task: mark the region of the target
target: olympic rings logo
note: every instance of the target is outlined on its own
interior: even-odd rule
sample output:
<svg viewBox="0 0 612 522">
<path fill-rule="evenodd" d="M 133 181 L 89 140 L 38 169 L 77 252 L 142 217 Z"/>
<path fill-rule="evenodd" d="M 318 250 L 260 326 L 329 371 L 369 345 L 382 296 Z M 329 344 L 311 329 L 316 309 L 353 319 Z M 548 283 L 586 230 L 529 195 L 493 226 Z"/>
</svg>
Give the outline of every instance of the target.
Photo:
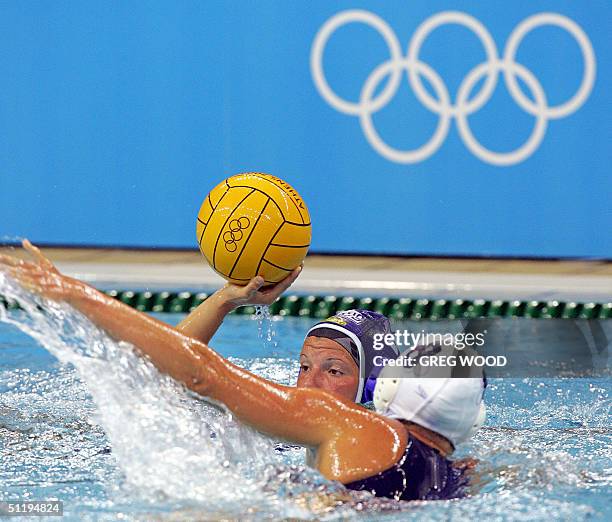
<svg viewBox="0 0 612 522">
<path fill-rule="evenodd" d="M 390 161 L 407 164 L 421 162 L 433 155 L 440 147 L 448 134 L 452 117 L 456 119 L 458 131 L 466 147 L 482 161 L 499 166 L 514 165 L 527 159 L 539 146 L 545 134 L 548 120 L 566 117 L 579 109 L 589 96 L 595 80 L 596 62 L 592 44 L 584 31 L 572 19 L 556 13 L 539 13 L 527 18 L 517 25 L 507 40 L 503 57 L 500 59 L 492 36 L 482 23 L 472 16 L 459 11 L 445 11 L 427 18 L 415 31 L 404 57 L 396 34 L 385 21 L 373 13 L 363 10 L 347 10 L 334 15 L 320 28 L 313 42 L 310 59 L 311 73 L 319 93 L 336 110 L 359 118 L 363 132 L 372 147 Z M 530 70 L 515 61 L 517 51 L 523 39 L 531 30 L 544 25 L 558 26 L 568 32 L 578 43 L 584 62 L 583 78 L 577 92 L 564 103 L 549 107 L 542 85 Z M 346 24 L 359 22 L 370 26 L 382 36 L 390 52 L 390 58 L 372 71 L 362 87 L 358 103 L 349 101 L 338 96 L 330 87 L 325 77 L 322 64 L 324 51 L 328 40 L 337 29 Z M 418 58 L 422 45 L 432 31 L 445 24 L 459 24 L 472 31 L 480 40 L 486 53 L 487 60 L 473 68 L 462 81 L 453 104 L 446 85 L 435 70 Z M 480 144 L 470 129 L 468 117 L 482 108 L 490 99 L 496 87 L 500 71 L 513 100 L 524 110 L 535 117 L 535 125 L 525 144 L 510 152 L 494 152 Z M 406 71 L 409 83 L 419 101 L 428 109 L 439 116 L 437 128 L 427 143 L 414 150 L 399 150 L 386 144 L 375 129 L 372 115 L 383 108 L 397 92 L 403 71 Z M 516 78 L 521 79 L 531 92 L 534 101 L 525 95 Z M 421 77 L 426 78 L 433 88 L 435 98 L 426 90 Z M 485 77 L 481 90 L 471 98 L 472 89 Z M 375 95 L 379 85 L 389 75 L 389 81 L 379 94 Z"/>
<path fill-rule="evenodd" d="M 231 220 L 228 225 L 229 229 L 222 236 L 225 243 L 225 247 L 227 251 L 232 252 L 236 251 L 237 247 L 237 241 L 239 241 L 243 238 L 243 234 L 242 230 L 247 229 L 250 225 L 250 221 L 247 217 L 243 217 L 236 219 Z"/>
</svg>

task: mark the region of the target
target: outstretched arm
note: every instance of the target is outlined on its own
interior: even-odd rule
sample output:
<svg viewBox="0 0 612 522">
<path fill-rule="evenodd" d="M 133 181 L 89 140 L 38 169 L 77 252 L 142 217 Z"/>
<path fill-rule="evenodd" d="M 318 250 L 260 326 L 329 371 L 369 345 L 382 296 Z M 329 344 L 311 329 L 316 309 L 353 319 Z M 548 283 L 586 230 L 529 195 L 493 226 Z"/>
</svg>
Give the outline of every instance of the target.
<svg viewBox="0 0 612 522">
<path fill-rule="evenodd" d="M 61 274 L 51 262 L 35 247 L 26 240 L 23 244 L 25 248 L 37 261 L 31 262 L 0 254 L 0 268 L 6 271 L 21 283 L 24 287 L 49 299 L 68 303 L 88 317 L 91 321 L 115 338 L 129 342 L 145 353 L 162 372 L 167 373 L 191 388 L 197 376 L 196 371 L 202 358 L 191 339 L 180 333 L 170 326 L 146 314 L 142 314 L 97 290 L 83 282 Z"/>
<path fill-rule="evenodd" d="M 405 431 L 394 421 L 382 417 L 318 389 L 286 387 L 270 382 L 231 363 L 204 344 L 147 315 L 143 314 L 79 281 L 62 275 L 38 250 L 26 241 L 23 246 L 37 259 L 36 263 L 17 260 L 8 256 L 0 256 L 0 267 L 4 267 L 27 288 L 50 299 L 69 303 L 115 338 L 129 342 L 150 358 L 159 370 L 180 381 L 194 391 L 223 403 L 239 418 L 259 431 L 297 443 L 318 448 L 318 469 L 328 478 L 347 482 L 368 476 L 387 468 L 399 459 L 405 445 Z"/>
<path fill-rule="evenodd" d="M 270 305 L 293 283 L 300 273 L 302 267 L 300 266 L 293 271 L 282 281 L 271 287 L 263 288 L 264 278 L 256 275 L 246 286 L 238 286 L 229 282 L 202 303 L 182 321 L 175 327 L 179 331 L 204 343 L 208 344 L 222 323 L 228 313 L 240 306 L 247 305 Z"/>
</svg>

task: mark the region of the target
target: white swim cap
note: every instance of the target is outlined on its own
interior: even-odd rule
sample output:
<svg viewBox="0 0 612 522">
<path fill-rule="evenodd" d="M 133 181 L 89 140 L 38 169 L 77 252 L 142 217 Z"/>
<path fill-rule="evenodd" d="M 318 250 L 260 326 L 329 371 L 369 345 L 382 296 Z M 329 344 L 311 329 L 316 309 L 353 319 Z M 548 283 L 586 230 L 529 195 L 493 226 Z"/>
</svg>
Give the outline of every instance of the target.
<svg viewBox="0 0 612 522">
<path fill-rule="evenodd" d="M 434 372 L 428 367 L 417 364 L 411 367 L 401 365 L 384 368 L 377 380 L 374 396 L 374 403 L 377 411 L 388 417 L 410 421 L 425 427 L 445 437 L 455 446 L 469 439 L 484 423 L 486 412 L 483 400 L 483 394 L 485 383 L 483 377 L 464 377 L 452 376 L 453 368 L 444 369 L 436 368 Z M 438 349 L 437 353 L 450 351 L 447 347 L 432 347 Z M 478 373 L 469 368 L 470 375 Z M 437 375 L 430 378 L 426 375 Z M 404 356 L 410 357 L 411 352 Z M 445 372 L 448 376 L 442 377 Z"/>
</svg>

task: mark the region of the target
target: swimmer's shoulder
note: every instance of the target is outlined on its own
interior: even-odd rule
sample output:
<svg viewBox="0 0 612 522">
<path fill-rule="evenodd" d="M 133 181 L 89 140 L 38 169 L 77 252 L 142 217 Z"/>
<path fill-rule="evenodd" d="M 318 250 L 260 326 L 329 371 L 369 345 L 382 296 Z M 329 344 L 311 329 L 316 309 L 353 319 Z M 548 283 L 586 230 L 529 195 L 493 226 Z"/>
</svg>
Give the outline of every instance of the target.
<svg viewBox="0 0 612 522">
<path fill-rule="evenodd" d="M 337 436 L 317 449 L 317 468 L 326 476 L 346 484 L 375 475 L 390 468 L 400 461 L 406 450 L 409 439 L 407 430 L 400 421 L 386 417 L 360 407 L 363 417 L 362 422 L 354 422 L 351 426 L 340 431 Z M 343 462 L 342 466 L 338 466 L 337 462 Z"/>
</svg>

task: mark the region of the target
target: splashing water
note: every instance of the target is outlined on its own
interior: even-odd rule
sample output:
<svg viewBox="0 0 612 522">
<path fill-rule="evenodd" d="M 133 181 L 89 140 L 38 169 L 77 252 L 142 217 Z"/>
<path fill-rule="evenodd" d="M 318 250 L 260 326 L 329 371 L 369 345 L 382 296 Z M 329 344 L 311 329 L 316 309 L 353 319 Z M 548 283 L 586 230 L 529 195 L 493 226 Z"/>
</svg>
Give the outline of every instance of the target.
<svg viewBox="0 0 612 522">
<path fill-rule="evenodd" d="M 126 520 L 192 520 L 201 518 L 286 519 L 378 518 L 402 520 L 441 520 L 486 517 L 492 520 L 610 519 L 612 436 L 610 429 L 610 379 L 493 379 L 487 392 L 489 414 L 486 426 L 457 455 L 480 458 L 479 484 L 473 497 L 461 501 L 396 503 L 346 491 L 303 466 L 302 450 L 275 452 L 273 442 L 242 426 L 228 413 L 207 403 L 159 372 L 127 344 L 115 342 L 69 306 L 43 301 L 26 293 L 0 272 L 0 294 L 21 304 L 23 310 L 0 309 L 0 321 L 9 323 L 34 338 L 61 362 L 60 371 L 48 365 L 38 369 L 29 351 L 20 365 L 0 352 L 0 462 L 0 500 L 35 495 L 50 483 L 59 488 L 56 498 L 70 499 L 69 483 L 82 480 L 84 485 L 76 497 L 82 508 L 66 517 L 71 520 L 115 519 L 118 513 Z M 296 352 L 281 358 L 269 356 L 232 360 L 268 378 L 290 384 L 297 373 Z M 269 315 L 265 320 L 297 346 L 308 326 L 302 318 L 271 322 Z M 237 316 L 227 318 L 232 343 L 249 333 L 250 320 Z M 0 327 L 0 349 L 10 353 L 10 339 Z"/>
<path fill-rule="evenodd" d="M 138 355 L 129 344 L 115 341 L 66 304 L 45 301 L 27 294 L 0 272 L 0 293 L 10 302 L 18 302 L 23 310 L 8 311 L 0 305 L 0 321 L 14 325 L 40 343 L 62 363 L 74 366 L 87 386 L 97 407 L 96 419 L 103 427 L 132 494 L 136 491 L 141 499 L 146 498 L 153 504 L 161 498 L 168 498 L 205 507 L 207 511 L 227 514 L 253 511 L 255 503 L 258 511 L 307 518 L 309 513 L 278 496 L 269 485 L 276 475 L 282 475 L 283 464 L 273 450 L 273 442 L 236 422 L 230 414 L 196 397 L 169 377 L 160 374 L 152 364 Z M 323 484 L 324 480 L 311 474 L 311 484 Z"/>
<path fill-rule="evenodd" d="M 273 319 L 269 306 L 263 305 L 257 305 L 255 308 L 255 318 L 258 322 L 258 336 L 263 342 L 266 349 L 274 355 L 278 355 L 278 343 L 275 338 L 276 333 L 274 328 Z"/>
</svg>

